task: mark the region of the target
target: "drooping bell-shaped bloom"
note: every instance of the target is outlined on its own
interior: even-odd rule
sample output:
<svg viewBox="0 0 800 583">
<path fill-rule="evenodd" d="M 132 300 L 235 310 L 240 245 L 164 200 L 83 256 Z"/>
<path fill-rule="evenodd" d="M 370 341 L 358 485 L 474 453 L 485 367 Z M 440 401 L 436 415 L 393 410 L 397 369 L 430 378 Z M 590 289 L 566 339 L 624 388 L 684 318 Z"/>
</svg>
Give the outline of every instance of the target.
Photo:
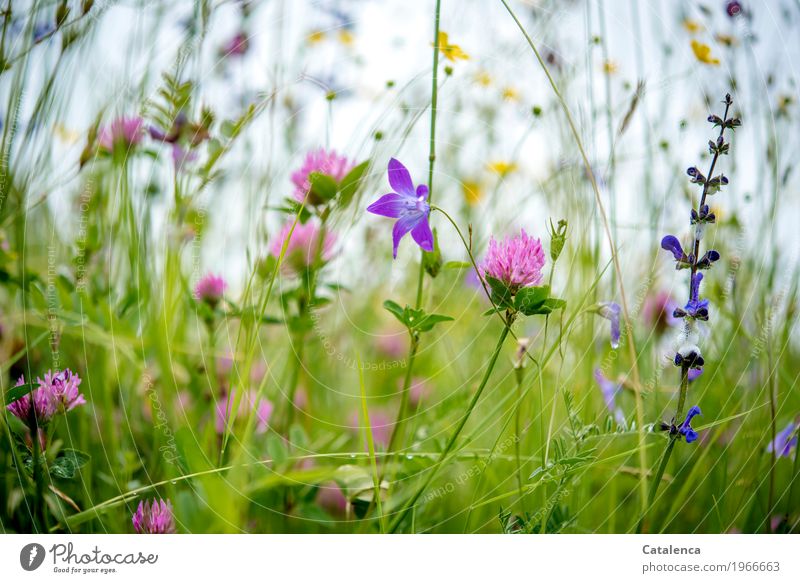
<svg viewBox="0 0 800 583">
<path fill-rule="evenodd" d="M 290 221 L 283 226 L 279 234 L 274 240 L 270 249 L 270 254 L 276 258 L 280 257 L 284 244 L 288 240 L 282 264 L 288 271 L 299 273 L 313 266 L 319 260 L 320 265 L 332 260 L 336 238 L 334 234 L 329 232 L 325 233 L 324 240 L 320 244 L 320 228 L 311 222 L 303 224 Z"/>
<path fill-rule="evenodd" d="M 691 420 L 696 416 L 702 414 L 700 408 L 695 405 L 690 408 L 684 421 L 678 428 L 678 432 L 685 437 L 687 443 L 692 443 L 698 438 L 698 434 L 691 426 Z"/>
<path fill-rule="evenodd" d="M 797 448 L 798 438 L 796 434 L 798 427 L 798 423 L 791 421 L 768 445 L 766 451 L 769 453 L 776 452 L 777 457 L 789 457 L 793 448 Z"/>
<path fill-rule="evenodd" d="M 610 321 L 610 342 L 613 349 L 618 349 L 621 335 L 620 320 L 621 306 L 615 302 L 600 302 L 597 314 Z"/>
<path fill-rule="evenodd" d="M 136 511 L 132 517 L 132 521 L 134 529 L 138 534 L 174 534 L 176 530 L 172 505 L 170 501 L 166 501 L 158 499 L 140 501 Z"/>
<path fill-rule="evenodd" d="M 625 425 L 625 417 L 620 407 L 616 406 L 616 396 L 621 390 L 621 385 L 610 380 L 603 374 L 600 368 L 596 368 L 594 372 L 595 379 L 601 391 L 607 409 L 614 417 L 618 425 Z"/>
<path fill-rule="evenodd" d="M 428 222 L 430 207 L 427 201 L 428 193 L 428 185 L 420 184 L 415 188 L 409 172 L 404 165 L 392 157 L 388 165 L 388 182 L 395 191 L 384 195 L 367 207 L 368 212 L 378 215 L 398 219 L 394 224 L 393 233 L 393 258 L 397 257 L 399 243 L 403 236 L 410 232 L 415 242 L 424 250 L 429 252 L 433 251 L 433 236 Z"/>
<path fill-rule="evenodd" d="M 114 120 L 111 124 L 100 129 L 98 133 L 97 143 L 104 150 L 108 152 L 113 152 L 116 147 L 127 150 L 140 143 L 144 135 L 144 122 L 142 118 L 137 116 L 130 117 L 122 116 Z"/>
<path fill-rule="evenodd" d="M 301 167 L 291 174 L 291 180 L 295 187 L 294 197 L 297 202 L 316 205 L 326 202 L 326 200 L 313 190 L 310 177 L 312 173 L 326 174 L 338 183 L 354 168 L 355 164 L 347 158 L 338 154 L 333 150 L 327 150 L 323 148 L 308 152 Z"/>
<path fill-rule="evenodd" d="M 518 236 L 506 236 L 500 243 L 491 237 L 486 256 L 480 267 L 483 275 L 491 277 L 501 281 L 514 293 L 524 287 L 535 286 L 541 283 L 543 278 L 542 269 L 546 261 L 544 251 L 540 240 L 529 236 L 522 228 Z"/>
<path fill-rule="evenodd" d="M 221 276 L 213 274 L 206 274 L 197 283 L 194 290 L 194 296 L 196 300 L 203 302 L 214 308 L 222 300 L 224 292 L 227 287 L 227 283 Z"/>
</svg>

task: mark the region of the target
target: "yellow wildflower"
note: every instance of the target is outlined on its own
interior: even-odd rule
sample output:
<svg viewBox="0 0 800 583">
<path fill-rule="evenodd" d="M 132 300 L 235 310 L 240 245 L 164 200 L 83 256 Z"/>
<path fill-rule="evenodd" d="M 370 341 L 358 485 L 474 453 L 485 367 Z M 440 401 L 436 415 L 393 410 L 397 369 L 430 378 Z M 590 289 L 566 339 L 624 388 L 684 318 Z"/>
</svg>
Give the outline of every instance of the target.
<svg viewBox="0 0 800 583">
<path fill-rule="evenodd" d="M 497 174 L 504 177 L 513 172 L 517 170 L 517 166 L 514 162 L 496 161 L 487 165 L 488 170 Z"/>
<path fill-rule="evenodd" d="M 720 33 L 716 35 L 715 34 L 715 38 L 719 43 L 729 47 L 736 46 L 738 45 L 738 39 L 734 36 Z"/>
<path fill-rule="evenodd" d="M 468 180 L 462 184 L 462 192 L 466 202 L 470 205 L 475 205 L 483 198 L 484 194 L 483 187 L 478 181 Z"/>
<path fill-rule="evenodd" d="M 514 87 L 510 86 L 506 86 L 502 91 L 502 98 L 506 100 L 515 101 L 519 101 L 520 97 L 519 93 Z"/>
<path fill-rule="evenodd" d="M 691 47 L 697 60 L 704 64 L 715 65 L 720 65 L 720 60 L 711 56 L 711 47 L 692 39 L 691 43 Z"/>
<path fill-rule="evenodd" d="M 352 46 L 354 42 L 354 36 L 351 31 L 345 29 L 341 29 L 338 34 L 338 38 L 340 43 L 346 46 Z"/>
<path fill-rule="evenodd" d="M 618 68 L 617 64 L 614 61 L 608 60 L 603 63 L 603 72 L 606 74 L 611 75 L 617 72 Z"/>
<path fill-rule="evenodd" d="M 454 62 L 457 60 L 468 60 L 469 56 L 457 45 L 449 43 L 448 34 L 443 31 L 439 31 L 438 40 L 439 49 L 443 56 L 449 61 Z"/>
<path fill-rule="evenodd" d="M 325 38 L 325 32 L 318 30 L 310 31 L 307 36 L 307 40 L 309 44 L 316 44 L 322 42 Z"/>
<path fill-rule="evenodd" d="M 480 70 L 475 76 L 475 82 L 484 87 L 488 87 L 492 83 L 492 79 L 489 73 L 484 70 Z"/>
<path fill-rule="evenodd" d="M 700 32 L 704 29 L 702 25 L 696 21 L 688 18 L 685 18 L 682 23 L 684 28 L 690 33 L 694 34 Z"/>
</svg>

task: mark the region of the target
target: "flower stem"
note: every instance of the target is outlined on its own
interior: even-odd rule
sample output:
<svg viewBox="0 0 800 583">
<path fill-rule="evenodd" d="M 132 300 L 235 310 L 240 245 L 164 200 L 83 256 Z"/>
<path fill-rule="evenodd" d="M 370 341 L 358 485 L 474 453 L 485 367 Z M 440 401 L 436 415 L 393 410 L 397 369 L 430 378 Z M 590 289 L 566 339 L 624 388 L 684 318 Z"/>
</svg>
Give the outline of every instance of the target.
<svg viewBox="0 0 800 583">
<path fill-rule="evenodd" d="M 656 497 L 658 489 L 675 444 L 680 434 L 671 434 L 668 443 L 662 457 L 649 491 L 647 510 L 641 517 L 637 525 L 637 533 L 641 534 L 647 514 L 652 507 Z M 688 365 L 684 364 L 681 369 L 681 382 L 678 405 L 674 422 L 678 423 L 682 416 L 688 390 L 688 375 L 689 369 Z"/>
<path fill-rule="evenodd" d="M 450 453 L 479 400 L 492 372 L 498 358 L 504 342 L 511 328 L 507 324 L 503 329 L 480 384 L 468 406 L 467 410 L 461 418 L 455 430 L 449 439 L 443 451 L 428 471 L 428 475 L 422 485 L 402 508 L 393 521 L 389 529 L 390 534 L 396 532 L 415 505 L 437 474 L 440 468 Z"/>
</svg>

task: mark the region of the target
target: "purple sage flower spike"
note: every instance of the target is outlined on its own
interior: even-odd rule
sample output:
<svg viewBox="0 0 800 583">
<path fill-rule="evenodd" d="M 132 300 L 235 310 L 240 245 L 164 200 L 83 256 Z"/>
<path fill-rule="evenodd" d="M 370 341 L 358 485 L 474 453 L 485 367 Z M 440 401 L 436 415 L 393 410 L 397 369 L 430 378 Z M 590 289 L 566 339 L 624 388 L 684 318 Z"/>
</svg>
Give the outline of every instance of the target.
<svg viewBox="0 0 800 583">
<path fill-rule="evenodd" d="M 691 420 L 696 416 L 702 414 L 700 409 L 697 405 L 690 407 L 685 420 L 678 428 L 679 433 L 685 437 L 687 443 L 692 443 L 698 438 L 698 434 L 691 426 Z"/>
</svg>

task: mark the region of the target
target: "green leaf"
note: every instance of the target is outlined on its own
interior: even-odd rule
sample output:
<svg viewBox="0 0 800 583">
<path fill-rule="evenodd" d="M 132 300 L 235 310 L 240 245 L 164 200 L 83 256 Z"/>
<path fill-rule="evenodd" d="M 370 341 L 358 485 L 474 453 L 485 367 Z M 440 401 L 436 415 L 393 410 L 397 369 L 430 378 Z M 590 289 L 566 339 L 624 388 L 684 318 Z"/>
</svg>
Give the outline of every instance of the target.
<svg viewBox="0 0 800 583">
<path fill-rule="evenodd" d="M 330 176 L 317 172 L 312 172 L 309 176 L 312 194 L 309 196 L 309 200 L 313 200 L 317 198 L 324 202 L 335 198 L 338 190 L 338 186 L 335 180 Z"/>
<path fill-rule="evenodd" d="M 401 306 L 395 302 L 391 300 L 386 300 L 383 304 L 384 308 L 390 312 L 402 323 L 406 326 L 408 326 L 408 322 L 405 310 Z"/>
<path fill-rule="evenodd" d="M 491 289 L 491 297 L 494 304 L 500 308 L 509 308 L 513 307 L 513 295 L 509 287 L 502 281 L 487 275 L 484 277 Z"/>
<path fill-rule="evenodd" d="M 537 310 L 544 305 L 549 296 L 550 290 L 549 286 L 543 286 L 539 287 L 526 287 L 519 290 L 515 297 L 514 305 L 515 309 L 526 315 L 531 315 L 541 313 Z"/>
<path fill-rule="evenodd" d="M 423 315 L 416 323 L 413 327 L 420 331 L 430 331 L 436 324 L 447 321 L 452 321 L 453 318 L 445 315 L 437 314 L 430 314 L 428 315 Z"/>
<path fill-rule="evenodd" d="M 87 453 L 72 449 L 65 449 L 60 452 L 55 460 L 49 467 L 51 474 L 59 478 L 66 479 L 70 479 L 74 478 L 78 470 L 88 462 L 90 457 Z"/>
<path fill-rule="evenodd" d="M 439 249 L 437 229 L 433 229 L 433 238 L 434 240 L 433 251 L 429 252 L 423 250 L 422 259 L 423 267 L 428 274 L 433 278 L 437 276 L 441 270 L 443 262 L 440 247 Z"/>
<path fill-rule="evenodd" d="M 449 261 L 443 264 L 443 269 L 468 269 L 472 268 L 472 264 L 469 262 Z"/>
<path fill-rule="evenodd" d="M 14 402 L 18 400 L 33 390 L 36 386 L 32 383 L 28 383 L 13 387 L 6 392 L 6 397 L 5 402 L 7 406 Z"/>
<path fill-rule="evenodd" d="M 353 168 L 341 181 L 339 185 L 340 198 L 339 202 L 340 206 L 345 207 L 349 204 L 361 184 L 363 176 L 371 161 L 367 160 Z"/>
</svg>

